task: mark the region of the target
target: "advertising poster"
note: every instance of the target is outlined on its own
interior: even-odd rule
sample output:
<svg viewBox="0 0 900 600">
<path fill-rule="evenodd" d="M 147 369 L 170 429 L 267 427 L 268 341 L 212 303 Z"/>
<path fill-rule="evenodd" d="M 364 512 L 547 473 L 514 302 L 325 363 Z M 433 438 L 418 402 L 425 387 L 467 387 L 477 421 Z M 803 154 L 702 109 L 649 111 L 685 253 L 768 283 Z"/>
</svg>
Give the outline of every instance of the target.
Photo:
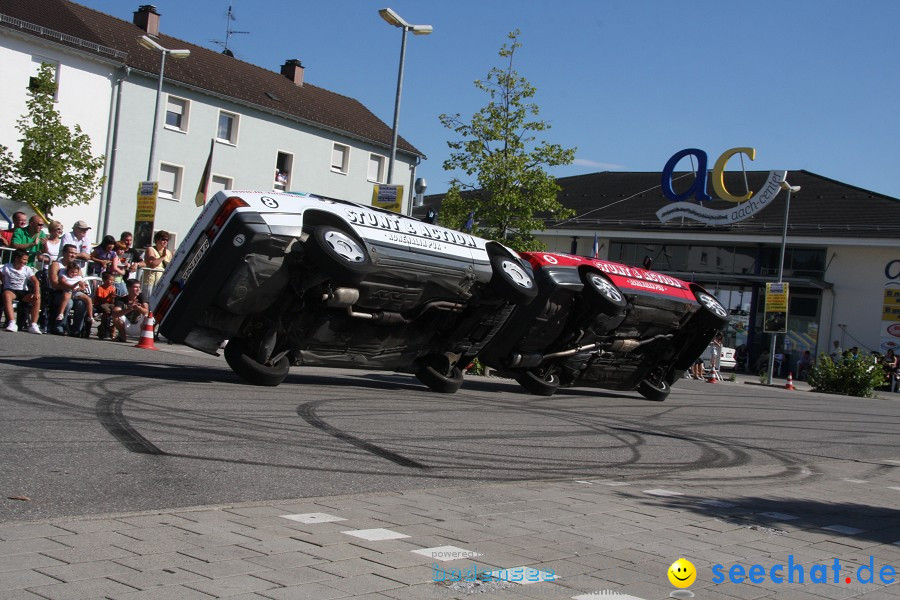
<svg viewBox="0 0 900 600">
<path fill-rule="evenodd" d="M 766 283 L 766 294 L 764 320 L 764 332 L 769 333 L 787 333 L 787 321 L 789 288 L 788 283 Z"/>
<path fill-rule="evenodd" d="M 888 262 L 885 266 L 885 280 L 883 292 L 881 323 L 880 348 L 882 353 L 892 348 L 896 353 L 900 348 L 900 259 L 895 259 Z"/>
<path fill-rule="evenodd" d="M 373 191 L 372 206 L 397 213 L 401 213 L 402 201 L 404 194 L 404 186 L 400 185 L 382 185 L 376 184 Z"/>
<path fill-rule="evenodd" d="M 137 197 L 135 221 L 133 236 L 133 244 L 135 248 L 145 248 L 150 247 L 154 224 L 158 191 L 158 182 L 154 181 L 144 181 L 139 183 L 139 187 L 137 193 Z"/>
</svg>

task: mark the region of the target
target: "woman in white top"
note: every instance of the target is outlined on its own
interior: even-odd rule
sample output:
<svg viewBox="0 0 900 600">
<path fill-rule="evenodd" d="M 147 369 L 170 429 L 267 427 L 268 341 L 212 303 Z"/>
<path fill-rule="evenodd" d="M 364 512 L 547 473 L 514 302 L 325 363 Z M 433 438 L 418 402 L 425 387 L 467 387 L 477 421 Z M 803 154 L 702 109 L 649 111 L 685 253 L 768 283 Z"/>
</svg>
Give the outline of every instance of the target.
<svg viewBox="0 0 900 600">
<path fill-rule="evenodd" d="M 53 261 L 58 257 L 61 246 L 61 237 L 63 233 L 63 227 L 60 221 L 50 220 L 48 227 L 48 236 L 43 241 L 43 247 L 42 251 L 50 256 Z"/>
</svg>

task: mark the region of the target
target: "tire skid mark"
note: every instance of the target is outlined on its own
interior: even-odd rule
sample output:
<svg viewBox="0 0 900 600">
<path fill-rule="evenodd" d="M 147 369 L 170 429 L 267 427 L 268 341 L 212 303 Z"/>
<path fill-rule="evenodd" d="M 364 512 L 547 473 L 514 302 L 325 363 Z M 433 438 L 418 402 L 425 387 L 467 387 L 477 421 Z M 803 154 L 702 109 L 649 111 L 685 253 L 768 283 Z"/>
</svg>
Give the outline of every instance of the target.
<svg viewBox="0 0 900 600">
<path fill-rule="evenodd" d="M 419 462 L 358 438 L 329 424 L 316 414 L 316 408 L 329 401 L 322 400 L 303 404 L 297 407 L 297 414 L 310 425 L 338 439 L 374 455 L 392 462 L 401 466 L 423 470 L 427 470 L 431 468 Z"/>
</svg>

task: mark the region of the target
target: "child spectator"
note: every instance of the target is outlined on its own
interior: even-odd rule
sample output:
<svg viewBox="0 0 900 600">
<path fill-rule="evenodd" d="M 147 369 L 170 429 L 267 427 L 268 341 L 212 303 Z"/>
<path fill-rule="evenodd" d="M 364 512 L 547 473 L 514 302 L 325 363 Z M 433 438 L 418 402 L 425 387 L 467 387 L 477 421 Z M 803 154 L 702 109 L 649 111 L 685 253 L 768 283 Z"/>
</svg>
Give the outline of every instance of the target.
<svg viewBox="0 0 900 600">
<path fill-rule="evenodd" d="M 113 334 L 113 327 L 111 321 L 112 314 L 117 296 L 117 288 L 114 282 L 114 274 L 106 270 L 102 275 L 102 283 L 98 285 L 94 292 L 94 306 L 96 306 L 100 315 L 100 321 L 97 332 L 98 338 L 101 339 L 112 338 Z"/>
<path fill-rule="evenodd" d="M 31 323 L 27 331 L 33 334 L 42 334 L 37 321 L 40 307 L 40 289 L 34 270 L 27 265 L 28 253 L 23 250 L 15 250 L 11 262 L 0 267 L 0 279 L 2 279 L 2 298 L 4 309 L 8 322 L 6 331 L 13 332 L 18 331 L 13 309 L 13 299 L 21 303 L 29 303 L 31 308 Z"/>
<path fill-rule="evenodd" d="M 85 319 L 89 324 L 93 319 L 93 305 L 91 297 L 86 293 L 87 285 L 83 278 L 81 269 L 75 261 L 72 261 L 66 268 L 65 272 L 59 275 L 60 280 L 64 283 L 72 287 L 70 291 L 65 291 L 61 296 L 59 307 L 59 312 L 56 317 L 57 322 L 64 319 L 69 300 L 79 299 L 86 304 L 86 314 Z"/>
</svg>

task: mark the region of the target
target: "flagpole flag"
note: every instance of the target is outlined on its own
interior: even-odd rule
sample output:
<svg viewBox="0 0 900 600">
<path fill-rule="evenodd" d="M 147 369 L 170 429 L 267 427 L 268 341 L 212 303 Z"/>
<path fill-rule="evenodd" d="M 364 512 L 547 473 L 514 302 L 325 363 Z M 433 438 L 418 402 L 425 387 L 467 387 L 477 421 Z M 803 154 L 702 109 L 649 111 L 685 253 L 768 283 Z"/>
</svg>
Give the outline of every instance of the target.
<svg viewBox="0 0 900 600">
<path fill-rule="evenodd" d="M 195 204 L 199 207 L 205 205 L 207 200 L 209 185 L 211 178 L 211 173 L 215 142 L 214 137 L 211 141 L 211 145 L 209 155 L 201 177 L 200 183 L 195 198 Z"/>
<path fill-rule="evenodd" d="M 595 231 L 592 249 L 592 258 L 597 259 L 599 258 L 599 242 L 597 233 Z"/>
</svg>

